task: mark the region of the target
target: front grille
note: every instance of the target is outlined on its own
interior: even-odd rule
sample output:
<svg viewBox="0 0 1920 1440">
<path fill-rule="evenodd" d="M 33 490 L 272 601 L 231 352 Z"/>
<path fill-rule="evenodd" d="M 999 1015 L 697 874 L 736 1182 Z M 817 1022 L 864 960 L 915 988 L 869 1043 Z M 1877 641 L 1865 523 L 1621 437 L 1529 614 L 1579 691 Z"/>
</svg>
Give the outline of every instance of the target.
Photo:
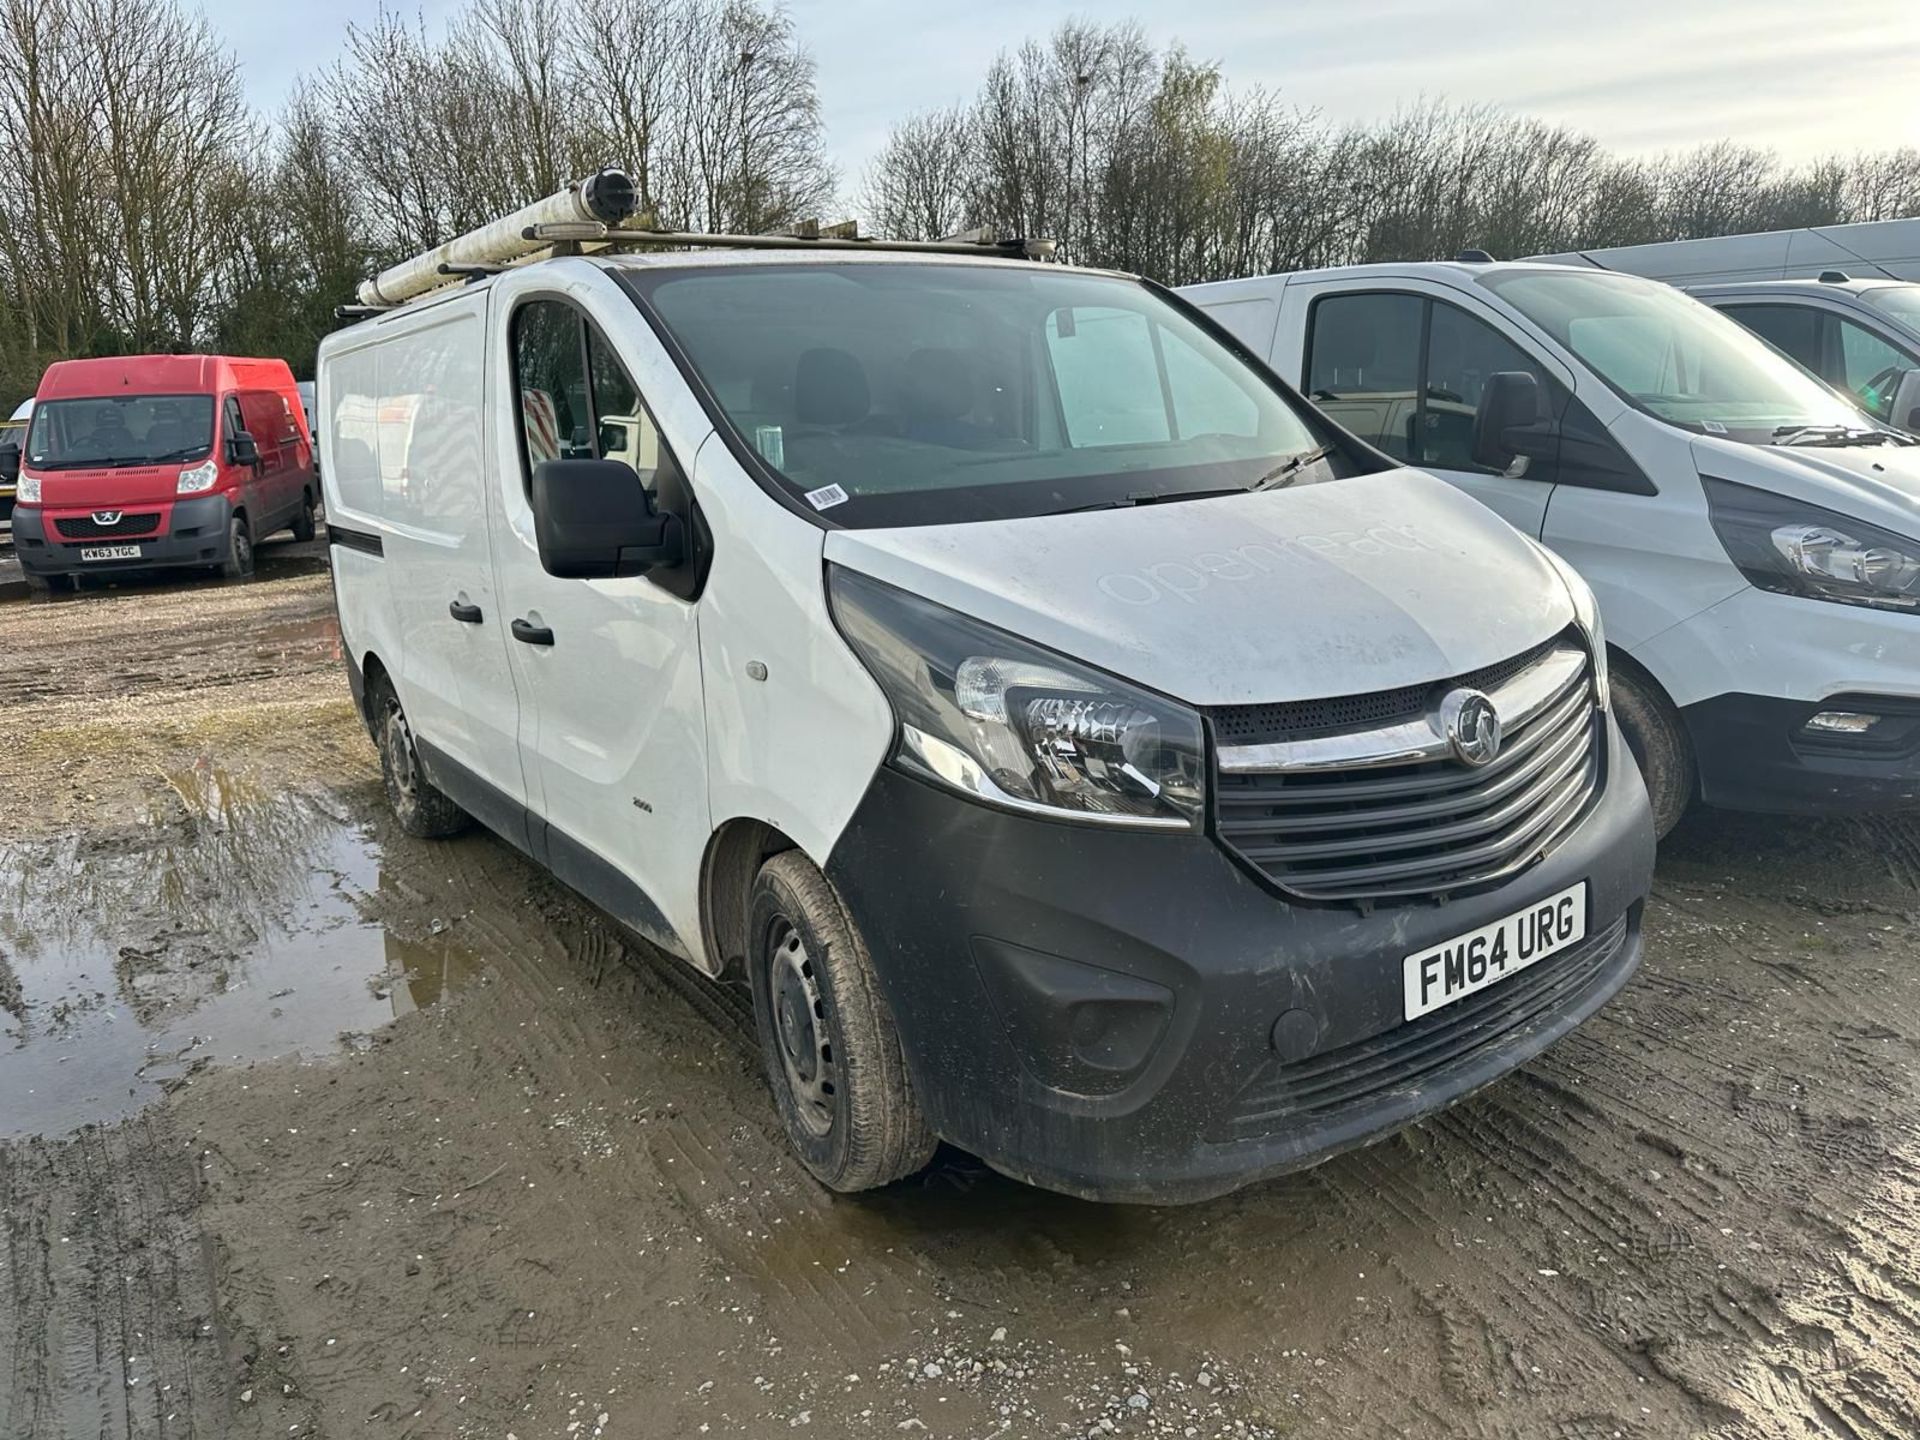
<svg viewBox="0 0 1920 1440">
<path fill-rule="evenodd" d="M 1322 1121 L 1392 1091 L 1434 1083 L 1438 1072 L 1498 1045 L 1520 1027 L 1576 1006 L 1609 970 L 1626 939 L 1628 920 L 1624 915 L 1605 930 L 1570 949 L 1437 1012 L 1379 1035 L 1291 1064 L 1272 1057 L 1251 1079 L 1208 1136 L 1215 1141 L 1249 1140 L 1289 1125 Z"/>
<path fill-rule="evenodd" d="M 55 524 L 60 536 L 71 540 L 90 540 L 100 538 L 147 534 L 157 529 L 160 517 L 158 512 L 124 514 L 111 525 L 100 524 L 90 516 L 56 519 Z"/>
<path fill-rule="evenodd" d="M 1230 766 L 1216 745 L 1216 834 L 1230 851 L 1288 893 L 1310 900 L 1357 901 L 1435 897 L 1497 882 L 1526 867 L 1548 851 L 1581 815 L 1600 787 L 1602 728 L 1586 654 L 1561 641 L 1529 653 L 1486 686 L 1506 717 L 1502 697 L 1552 674 L 1567 676 L 1517 723 L 1509 723 L 1494 761 L 1477 769 L 1449 755 L 1396 763 L 1394 741 L 1407 733 L 1368 728 L 1339 734 L 1359 760 L 1336 768 L 1293 769 L 1281 758 L 1271 770 Z M 1492 674 L 1486 671 L 1423 689 L 1422 717 L 1445 691 Z M 1381 735 L 1380 755 L 1368 754 L 1369 737 Z M 1413 728 L 1433 739 L 1419 720 Z"/>
</svg>

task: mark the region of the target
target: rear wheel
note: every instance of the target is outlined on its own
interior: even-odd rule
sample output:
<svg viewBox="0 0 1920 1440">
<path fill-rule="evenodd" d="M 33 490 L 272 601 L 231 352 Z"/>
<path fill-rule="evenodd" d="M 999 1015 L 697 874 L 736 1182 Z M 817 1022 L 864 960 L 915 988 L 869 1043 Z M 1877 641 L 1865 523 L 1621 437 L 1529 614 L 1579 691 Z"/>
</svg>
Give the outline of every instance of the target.
<svg viewBox="0 0 1920 1440">
<path fill-rule="evenodd" d="M 296 541 L 310 542 L 316 537 L 316 506 L 312 495 L 309 491 L 303 496 L 302 509 L 290 528 Z"/>
<path fill-rule="evenodd" d="M 254 571 L 252 539 L 248 524 L 244 516 L 236 515 L 230 518 L 226 549 L 221 565 L 221 575 L 228 579 L 250 578 Z"/>
<path fill-rule="evenodd" d="M 915 1099 L 895 1027 L 865 946 L 830 883 L 799 851 L 788 851 L 765 862 L 754 882 L 749 904 L 749 971 L 761 1047 L 776 1105 L 791 1145 L 809 1170 L 828 1188 L 848 1193 L 881 1186 L 923 1168 L 937 1145 Z"/>
<path fill-rule="evenodd" d="M 422 838 L 445 838 L 470 828 L 473 819 L 429 780 L 420 765 L 417 750 L 404 712 L 390 682 L 383 677 L 376 681 L 369 697 L 374 737 L 379 750 L 384 784 L 391 807 L 404 832 Z"/>
<path fill-rule="evenodd" d="M 1649 678 L 1616 663 L 1612 669 L 1610 688 L 1614 713 L 1645 781 L 1653 812 L 1656 838 L 1664 838 L 1679 821 L 1695 796 L 1696 764 L 1683 722 L 1669 700 Z"/>
</svg>

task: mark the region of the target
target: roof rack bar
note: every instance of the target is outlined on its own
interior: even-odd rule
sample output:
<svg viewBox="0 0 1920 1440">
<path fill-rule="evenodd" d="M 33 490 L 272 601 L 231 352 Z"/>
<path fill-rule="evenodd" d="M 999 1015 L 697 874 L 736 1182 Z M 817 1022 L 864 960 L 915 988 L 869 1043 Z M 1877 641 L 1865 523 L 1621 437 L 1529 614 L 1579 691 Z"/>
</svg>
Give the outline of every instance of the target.
<svg viewBox="0 0 1920 1440">
<path fill-rule="evenodd" d="M 375 315 L 387 313 L 399 307 L 391 305 L 373 305 L 353 303 L 336 306 L 334 312 L 335 319 L 350 320 L 366 318 Z"/>
<path fill-rule="evenodd" d="M 455 277 L 464 277 L 470 281 L 482 279 L 501 273 L 505 267 L 487 264 L 470 264 L 443 262 L 437 266 L 437 273 L 444 276 Z"/>
<path fill-rule="evenodd" d="M 521 233 L 525 241 L 542 244 L 581 243 L 615 246 L 643 245 L 684 248 L 892 251 L 976 256 L 994 253 L 1046 260 L 1054 255 L 1057 242 L 1013 237 L 999 239 L 986 232 L 980 240 L 928 241 L 887 241 L 864 238 L 843 238 L 823 233 L 816 238 L 803 235 L 733 235 L 609 226 L 591 222 L 562 222 L 530 225 Z"/>
</svg>

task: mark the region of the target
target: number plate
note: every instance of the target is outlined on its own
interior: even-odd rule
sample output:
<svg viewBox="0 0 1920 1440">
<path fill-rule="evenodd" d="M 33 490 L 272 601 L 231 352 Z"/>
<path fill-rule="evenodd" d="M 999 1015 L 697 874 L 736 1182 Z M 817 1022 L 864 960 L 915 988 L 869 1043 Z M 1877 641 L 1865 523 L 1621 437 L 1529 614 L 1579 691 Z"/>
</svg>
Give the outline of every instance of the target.
<svg viewBox="0 0 1920 1440">
<path fill-rule="evenodd" d="M 1588 924 L 1588 884 L 1585 880 L 1486 926 L 1406 957 L 1403 963 L 1404 1016 L 1409 1022 L 1508 978 L 1585 938 Z"/>
<path fill-rule="evenodd" d="M 98 561 L 136 559 L 140 557 L 141 551 L 139 545 L 113 545 L 109 546 L 82 547 L 79 557 L 84 561 Z"/>
</svg>

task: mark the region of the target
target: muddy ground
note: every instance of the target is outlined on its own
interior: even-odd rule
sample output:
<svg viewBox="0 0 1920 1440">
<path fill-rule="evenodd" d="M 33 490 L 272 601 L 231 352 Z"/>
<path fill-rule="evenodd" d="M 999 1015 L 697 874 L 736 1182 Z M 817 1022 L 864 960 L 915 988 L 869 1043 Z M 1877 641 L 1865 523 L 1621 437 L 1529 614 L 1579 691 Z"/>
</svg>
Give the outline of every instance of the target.
<svg viewBox="0 0 1920 1440">
<path fill-rule="evenodd" d="M 1691 817 L 1662 853 L 1644 970 L 1616 1004 L 1546 1057 L 1470 1102 L 1373 1150 L 1197 1208 L 1102 1208 L 1025 1189 L 945 1152 L 927 1174 L 872 1198 L 829 1198 L 789 1158 L 775 1129 L 740 1000 L 623 941 L 591 910 L 488 837 L 416 843 L 385 821 L 370 748 L 348 711 L 318 551 L 269 544 L 252 585 L 140 585 L 0 608 L 0 991 L 0 1437 L 297 1436 L 1059 1435 L 1607 1437 L 1920 1435 L 1920 1072 L 1920 824 Z"/>
</svg>

